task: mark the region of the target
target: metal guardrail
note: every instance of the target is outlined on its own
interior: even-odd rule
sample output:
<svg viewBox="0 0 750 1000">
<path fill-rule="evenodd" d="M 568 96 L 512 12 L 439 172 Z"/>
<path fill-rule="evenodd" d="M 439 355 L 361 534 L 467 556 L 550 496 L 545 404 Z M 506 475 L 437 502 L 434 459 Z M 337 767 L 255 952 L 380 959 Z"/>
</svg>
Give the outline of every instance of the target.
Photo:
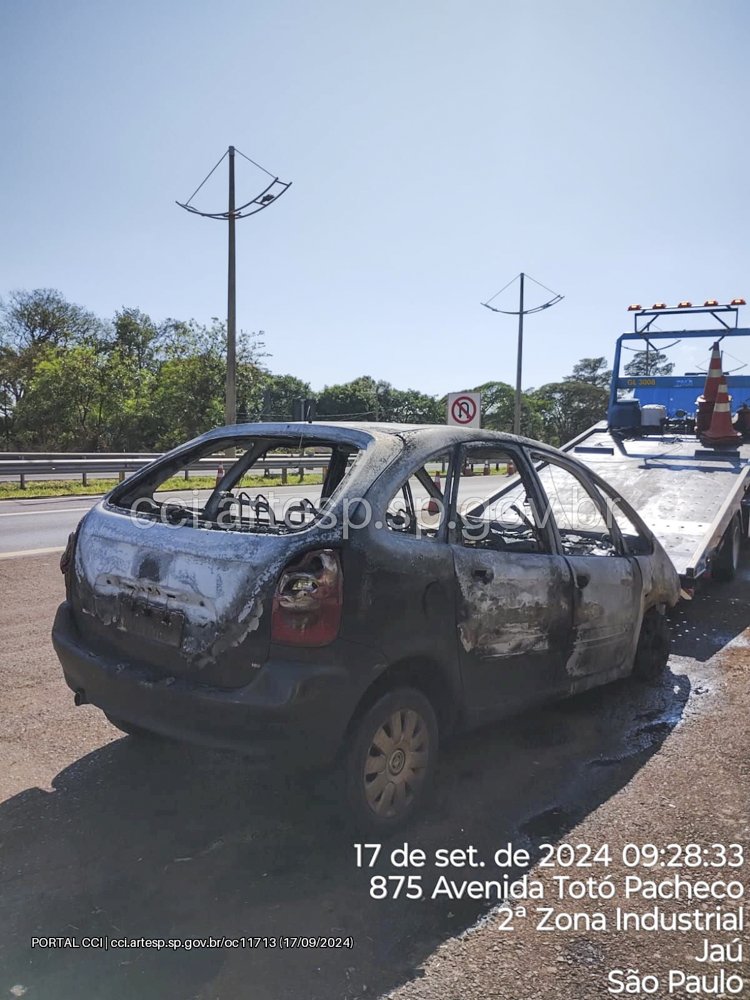
<svg viewBox="0 0 750 1000">
<path fill-rule="evenodd" d="M 72 479 L 80 476 L 82 485 L 87 486 L 88 479 L 116 475 L 121 483 L 127 475 L 137 471 L 159 456 L 152 454 L 99 454 L 83 455 L 24 453 L 0 453 L 0 481 L 18 481 L 21 489 L 25 489 L 28 481 L 62 476 Z M 326 468 L 330 462 L 327 457 L 291 456 L 266 459 L 255 462 L 254 468 L 270 471 L 280 471 L 282 484 L 287 482 L 290 472 Z M 182 470 L 185 480 L 189 481 L 191 473 L 214 475 L 220 465 L 228 461 L 222 454 L 197 460 Z"/>
</svg>

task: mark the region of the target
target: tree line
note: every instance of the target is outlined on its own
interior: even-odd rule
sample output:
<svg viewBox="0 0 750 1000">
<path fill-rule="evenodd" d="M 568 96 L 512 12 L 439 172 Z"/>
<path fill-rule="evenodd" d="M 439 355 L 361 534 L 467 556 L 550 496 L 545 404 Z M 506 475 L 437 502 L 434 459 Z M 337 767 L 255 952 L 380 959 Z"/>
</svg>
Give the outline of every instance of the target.
<svg viewBox="0 0 750 1000">
<path fill-rule="evenodd" d="M 158 324 L 138 308 L 126 307 L 104 320 L 50 288 L 13 292 L 0 302 L 0 429 L 3 450 L 80 451 L 163 451 L 224 422 L 226 324 L 216 318 L 209 325 L 171 318 Z M 237 356 L 238 419 L 247 420 L 291 420 L 295 400 L 315 398 L 318 419 L 386 421 L 404 423 L 444 423 L 446 400 L 364 376 L 344 384 L 329 385 L 315 395 L 306 381 L 289 374 L 274 374 L 269 370 L 262 332 L 238 333 Z M 556 444 L 569 440 L 605 415 L 610 374 L 604 357 L 582 359 L 563 380 L 526 391 L 522 398 L 522 434 Z M 514 389 L 503 381 L 489 381 L 472 388 L 483 393 L 483 427 L 506 431 L 512 429 Z M 625 369 L 628 374 L 667 374 L 672 368 L 663 355 L 638 353 Z"/>
</svg>

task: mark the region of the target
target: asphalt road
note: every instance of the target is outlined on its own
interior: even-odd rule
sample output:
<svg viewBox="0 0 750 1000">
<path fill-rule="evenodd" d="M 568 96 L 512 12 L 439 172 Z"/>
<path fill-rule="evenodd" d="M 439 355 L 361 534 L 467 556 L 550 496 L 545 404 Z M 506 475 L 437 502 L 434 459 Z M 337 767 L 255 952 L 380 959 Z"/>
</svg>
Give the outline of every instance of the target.
<svg viewBox="0 0 750 1000">
<path fill-rule="evenodd" d="M 98 501 L 99 497 L 61 497 L 57 498 L 10 500 L 0 501 L 0 558 L 19 553 L 26 554 L 56 548 L 62 551 L 70 533 L 74 530 L 83 514 Z M 306 495 L 312 495 L 310 488 L 290 487 L 274 487 L 273 492 L 284 501 L 301 498 Z M 170 492 L 169 496 L 189 501 L 193 495 L 190 491 Z M 207 491 L 201 491 L 201 495 L 207 495 Z"/>
<path fill-rule="evenodd" d="M 639 968 L 646 959 L 668 964 L 685 946 L 663 935 L 623 942 L 587 935 L 502 937 L 490 921 L 461 936 L 489 907 L 473 900 L 377 901 L 368 896 L 368 872 L 356 869 L 353 849 L 330 783 L 291 786 L 252 774 L 243 759 L 171 743 L 122 737 L 93 706 L 74 707 L 49 643 L 49 626 L 64 587 L 52 554 L 0 561 L 0 632 L 4 653 L 0 669 L 0 879 L 0 997 L 48 1000 L 245 1000 L 363 1000 L 395 989 L 400 1000 L 588 998 L 601 996 L 602 962 L 614 960 Z M 537 853 L 541 841 L 748 839 L 748 663 L 750 580 L 745 576 L 704 596 L 675 615 L 676 644 L 670 672 L 659 686 L 623 682 L 459 739 L 444 748 L 436 795 L 425 816 L 400 839 L 426 850 L 474 844 L 486 856 L 508 841 Z M 353 936 L 353 949 L 225 949 L 108 951 L 31 948 L 32 936 L 228 937 L 284 935 Z M 470 869 L 456 869 L 452 878 L 476 877 Z"/>
<path fill-rule="evenodd" d="M 61 549 L 65 546 L 68 536 L 75 528 L 81 517 L 92 505 L 94 501 L 88 498 L 67 497 L 61 498 L 30 500 L 7 500 L 0 503 L 0 557 L 16 553 L 28 553 L 36 550 Z"/>
<path fill-rule="evenodd" d="M 63 549 L 70 533 L 74 530 L 83 514 L 98 501 L 98 497 L 62 497 L 54 498 L 8 500 L 0 501 L 0 558 Z M 268 497 L 282 516 L 284 505 L 304 497 L 315 500 L 319 497 L 320 487 L 293 486 L 277 486 L 267 489 L 252 489 L 247 492 L 252 496 L 262 493 Z M 463 483 L 461 497 L 483 497 L 501 488 L 505 481 L 501 477 L 477 478 Z M 195 495 L 190 491 L 171 491 L 168 497 L 190 502 Z M 427 492 L 420 487 L 414 490 L 414 499 L 417 504 L 427 499 Z M 198 496 L 207 497 L 210 491 L 199 491 Z"/>
</svg>

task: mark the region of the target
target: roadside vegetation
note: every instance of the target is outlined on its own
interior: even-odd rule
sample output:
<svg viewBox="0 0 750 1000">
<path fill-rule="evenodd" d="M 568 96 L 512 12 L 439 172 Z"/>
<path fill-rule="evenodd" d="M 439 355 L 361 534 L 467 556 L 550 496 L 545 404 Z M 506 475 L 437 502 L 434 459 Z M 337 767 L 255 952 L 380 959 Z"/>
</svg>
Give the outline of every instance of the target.
<svg viewBox="0 0 750 1000">
<path fill-rule="evenodd" d="M 33 499 L 49 497 L 80 496 L 96 496 L 106 494 L 118 484 L 118 479 L 89 478 L 85 485 L 79 480 L 30 480 L 25 490 L 20 488 L 17 482 L 0 482 L 0 500 L 9 499 Z M 270 489 L 303 483 L 307 485 L 322 485 L 322 476 L 318 473 L 306 472 L 302 478 L 297 471 L 290 471 L 285 484 L 280 475 L 262 476 L 244 476 L 238 488 L 245 489 Z M 214 489 L 216 478 L 208 476 L 191 475 L 188 480 L 181 476 L 172 477 L 161 486 L 157 492 L 171 492 Z M 489 474 L 493 476 L 507 476 L 507 466 L 501 464 L 498 468 L 492 467 Z M 475 473 L 478 478 L 486 474 L 478 466 Z"/>
<path fill-rule="evenodd" d="M 119 479 L 101 479 L 89 478 L 86 486 L 79 480 L 30 480 L 26 489 L 21 489 L 17 483 L 0 482 L 0 499 L 29 499 L 49 497 L 103 495 L 118 485 Z M 282 483 L 281 476 L 244 476 L 238 488 L 270 489 L 286 485 L 293 486 L 303 482 L 307 485 L 321 485 L 322 479 L 319 473 L 306 473 L 302 478 L 295 470 L 294 474 L 290 473 L 286 484 Z M 171 492 L 214 489 L 216 477 L 192 475 L 187 481 L 183 476 L 172 477 L 159 487 L 158 492 Z"/>
<path fill-rule="evenodd" d="M 170 318 L 158 323 L 136 307 L 123 308 L 110 318 L 101 318 L 51 288 L 11 292 L 0 304 L 0 451 L 162 452 L 223 423 L 226 325 L 216 319 L 208 326 L 193 321 Z M 237 392 L 239 420 L 291 420 L 294 400 L 315 398 L 318 420 L 361 420 L 407 423 L 444 423 L 446 401 L 414 389 L 400 389 L 366 375 L 313 393 L 309 384 L 295 375 L 270 372 L 262 331 L 238 334 Z M 556 445 L 573 438 L 605 415 L 610 374 L 605 357 L 582 358 L 561 381 L 527 389 L 522 396 L 522 434 Z M 491 380 L 469 388 L 483 392 L 483 427 L 509 432 L 513 426 L 514 388 L 505 381 Z M 16 490 L 21 497 L 100 492 L 114 481 L 91 481 L 85 487 L 79 482 L 28 483 L 28 490 Z M 662 355 L 639 353 L 625 369 L 628 374 L 667 374 L 671 366 Z M 0 484 L 0 498 L 14 495 L 12 485 Z"/>
</svg>

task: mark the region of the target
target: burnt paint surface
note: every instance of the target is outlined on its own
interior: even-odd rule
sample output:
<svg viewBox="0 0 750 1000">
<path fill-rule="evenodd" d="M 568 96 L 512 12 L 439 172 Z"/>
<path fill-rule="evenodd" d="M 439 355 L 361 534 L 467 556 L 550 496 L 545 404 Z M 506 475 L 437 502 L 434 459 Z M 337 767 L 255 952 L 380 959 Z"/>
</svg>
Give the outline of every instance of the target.
<svg viewBox="0 0 750 1000">
<path fill-rule="evenodd" d="M 542 697 L 564 692 L 567 687 L 566 662 L 571 653 L 573 616 L 571 575 L 565 560 L 561 556 L 502 552 L 464 547 L 458 544 L 451 546 L 455 562 L 458 611 L 457 625 L 468 710 L 478 718 L 517 709 Z"/>
<path fill-rule="evenodd" d="M 188 675 L 198 683 L 235 687 L 248 683 L 255 665 L 267 657 L 270 634 L 270 602 L 275 585 L 285 565 L 310 547 L 309 533 L 290 536 L 252 535 L 164 525 L 150 521 L 147 529 L 136 527 L 128 515 L 99 507 L 89 512 L 76 549 L 73 602 L 79 627 L 102 648 L 152 667 L 155 674 Z M 313 543 L 322 548 L 338 542 L 332 532 L 315 531 Z M 177 644 L 167 626 L 170 619 L 177 620 L 183 620 Z M 156 623 L 165 622 L 161 640 Z M 142 572 L 144 560 L 148 566 L 148 576 Z"/>
<path fill-rule="evenodd" d="M 631 670 L 641 623 L 643 586 L 638 562 L 634 557 L 612 556 L 566 556 L 573 574 L 573 648 L 566 665 L 572 691 L 578 691 L 590 686 L 589 680 L 595 675 L 605 675 L 608 680 L 625 675 Z M 583 588 L 575 585 L 578 578 L 588 580 Z"/>
<path fill-rule="evenodd" d="M 351 441 L 363 450 L 333 511 L 339 518 L 336 528 L 313 527 L 288 535 L 258 534 L 150 524 L 147 530 L 105 501 L 89 512 L 80 530 L 73 571 L 73 603 L 77 623 L 91 645 L 150 668 L 158 675 L 188 676 L 197 683 L 227 687 L 247 685 L 270 654 L 284 651 L 270 646 L 270 607 L 275 586 L 285 567 L 312 549 L 329 548 L 340 551 L 344 578 L 344 610 L 340 635 L 346 642 L 354 703 L 383 668 L 403 660 L 420 659 L 439 671 L 455 702 L 491 708 L 497 714 L 564 689 L 576 672 L 584 674 L 601 652 L 595 653 L 596 630 L 611 616 L 617 631 L 628 613 L 636 635 L 641 609 L 615 598 L 616 587 L 598 602 L 579 599 L 563 557 L 504 553 L 505 571 L 497 571 L 492 595 L 471 579 L 471 562 L 501 554 L 462 551 L 437 539 L 409 537 L 372 524 L 345 537 L 341 527 L 342 503 L 349 497 L 366 497 L 377 516 L 403 480 L 439 450 L 470 440 L 524 444 L 510 435 L 445 427 L 262 425 L 262 435 L 288 435 L 293 428 L 318 440 Z M 659 549 L 654 557 L 640 558 L 647 603 L 673 603 L 674 572 Z M 336 660 L 336 643 L 326 649 L 295 651 L 295 655 L 319 662 Z M 359 644 L 369 650 L 362 667 L 350 653 Z M 229 429 L 236 438 L 252 433 L 253 427 Z M 223 441 L 229 432 L 226 428 L 205 437 Z M 195 443 L 177 450 L 186 454 Z"/>
<path fill-rule="evenodd" d="M 155 676 L 187 676 L 196 683 L 235 688 L 250 683 L 257 669 L 269 656 L 270 612 L 274 589 L 285 567 L 312 549 L 337 548 L 341 543 L 342 498 L 331 508 L 335 518 L 288 535 L 224 531 L 138 520 L 116 506 L 117 491 L 90 511 L 82 524 L 76 548 L 72 597 L 77 624 L 95 650 L 149 667 Z M 327 433 L 333 442 L 349 442 L 362 449 L 362 461 L 355 462 L 348 486 L 361 496 L 403 446 L 397 435 L 336 428 Z M 169 468 L 207 441 L 227 439 L 227 428 L 181 447 L 154 464 Z M 301 425 L 299 439 L 319 437 L 319 428 Z M 248 437 L 252 428 L 234 429 L 230 437 Z M 289 434 L 289 424 L 274 427 L 280 437 Z M 274 429 L 262 426 L 264 437 Z"/>
<path fill-rule="evenodd" d="M 456 656 L 455 607 L 453 590 L 454 570 L 449 547 L 430 539 L 418 538 L 374 527 L 353 536 L 345 554 L 344 570 L 345 586 L 345 634 L 354 641 L 371 642 L 375 636 L 383 655 L 383 667 L 409 660 L 427 661 L 455 693 L 461 688 Z"/>
</svg>

